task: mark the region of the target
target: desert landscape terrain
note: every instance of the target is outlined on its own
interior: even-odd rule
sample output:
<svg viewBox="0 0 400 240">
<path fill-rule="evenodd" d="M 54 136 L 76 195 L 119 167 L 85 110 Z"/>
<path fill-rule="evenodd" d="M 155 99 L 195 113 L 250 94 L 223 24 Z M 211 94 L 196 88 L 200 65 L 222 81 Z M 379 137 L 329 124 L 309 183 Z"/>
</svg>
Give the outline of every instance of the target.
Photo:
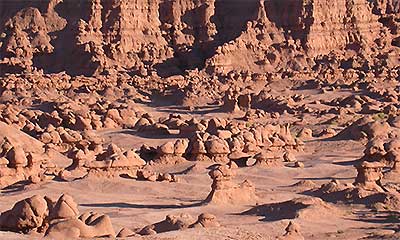
<svg viewBox="0 0 400 240">
<path fill-rule="evenodd" d="M 315 240 L 326 239 L 345 240 L 400 239 L 400 0 L 17 0 L 0 0 L 0 239 L 90 239 L 215 240 Z"/>
</svg>

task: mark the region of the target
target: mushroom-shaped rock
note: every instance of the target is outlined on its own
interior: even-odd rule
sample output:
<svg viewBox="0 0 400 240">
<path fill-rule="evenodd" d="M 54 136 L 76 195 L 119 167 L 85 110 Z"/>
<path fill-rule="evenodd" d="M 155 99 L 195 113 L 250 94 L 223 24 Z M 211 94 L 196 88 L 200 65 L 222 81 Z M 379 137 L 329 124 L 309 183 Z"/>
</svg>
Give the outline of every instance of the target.
<svg viewBox="0 0 400 240">
<path fill-rule="evenodd" d="M 382 172 L 382 170 L 384 166 L 385 165 L 380 162 L 367 162 L 365 161 L 355 166 L 357 170 L 358 173 L 354 183 L 354 185 L 361 188 L 365 190 L 372 191 L 384 192 L 384 190 L 379 186 L 381 178 L 383 177 Z"/>
<path fill-rule="evenodd" d="M 277 151 L 269 150 L 264 150 L 254 156 L 254 158 L 256 161 L 256 163 L 255 164 L 262 167 L 274 167 L 281 166 L 283 165 L 282 160 L 282 153 Z"/>
<path fill-rule="evenodd" d="M 218 138 L 213 138 L 209 140 L 208 140 L 205 145 L 207 150 L 208 155 L 210 156 L 212 160 L 216 162 L 225 163 L 229 162 L 229 160 L 227 156 L 230 152 L 229 146 L 227 142 L 225 140 Z"/>
<path fill-rule="evenodd" d="M 210 177 L 212 178 L 213 182 L 211 187 L 212 189 L 210 193 L 207 197 L 205 201 L 206 203 L 219 204 L 235 204 L 254 203 L 257 199 L 255 192 L 255 188 L 251 182 L 247 180 L 240 184 L 235 184 L 232 180 L 234 173 L 231 168 L 225 165 L 220 165 L 213 169 L 209 173 Z"/>
<path fill-rule="evenodd" d="M 206 149 L 205 144 L 202 139 L 195 137 L 197 138 L 192 139 L 190 143 L 191 143 L 190 149 L 190 160 L 195 161 L 206 161 L 211 159 L 205 154 L 207 154 L 207 150 Z"/>
<path fill-rule="evenodd" d="M 157 151 L 157 155 L 153 163 L 170 164 L 175 164 L 177 163 L 186 161 L 186 159 L 182 156 L 186 151 L 188 145 L 189 145 L 186 139 L 182 140 L 177 140 L 174 142 L 168 142 L 158 147 Z"/>
<path fill-rule="evenodd" d="M 365 150 L 364 151 L 364 155 L 362 159 L 363 160 L 371 162 L 380 161 L 381 161 L 386 153 L 384 145 L 384 141 L 380 139 L 373 139 L 368 142 Z"/>
<path fill-rule="evenodd" d="M 233 164 L 237 167 L 236 168 L 239 166 L 243 167 L 244 166 L 251 166 L 255 164 L 255 162 L 249 160 L 252 156 L 252 154 L 246 153 L 239 151 L 234 151 L 236 152 L 231 152 L 228 156 L 231 161 L 227 164 Z"/>
</svg>

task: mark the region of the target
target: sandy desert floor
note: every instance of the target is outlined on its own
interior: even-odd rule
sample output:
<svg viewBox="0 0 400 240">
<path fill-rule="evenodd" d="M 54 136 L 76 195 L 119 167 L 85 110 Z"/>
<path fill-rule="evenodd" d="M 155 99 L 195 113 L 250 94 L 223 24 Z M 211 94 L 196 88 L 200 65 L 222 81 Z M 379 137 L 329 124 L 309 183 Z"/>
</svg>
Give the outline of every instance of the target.
<svg viewBox="0 0 400 240">
<path fill-rule="evenodd" d="M 339 240 L 400 239 L 400 0 L 392 0 L 96 0 L 0 0 L 0 239 L 181 239 L 240 240 L 265 239 L 288 240 Z"/>
<path fill-rule="evenodd" d="M 304 167 L 297 168 L 288 163 L 278 167 L 246 166 L 236 169 L 237 174 L 233 181 L 240 182 L 246 179 L 254 183 L 257 197 L 252 204 L 205 204 L 204 202 L 211 189 L 212 181 L 208 175 L 209 168 L 217 163 L 187 161 L 171 165 L 156 165 L 146 167 L 154 171 L 173 174 L 179 178 L 179 182 L 153 182 L 137 180 L 123 174 L 111 178 L 102 176 L 90 175 L 71 181 L 56 180 L 30 184 L 18 183 L 5 188 L 1 192 L 0 211 L 6 211 L 17 201 L 35 195 L 45 195 L 55 198 L 65 193 L 71 195 L 77 203 L 80 212 L 95 211 L 109 216 L 116 231 L 123 228 L 140 229 L 146 225 L 161 221 L 168 215 L 188 214 L 194 216 L 204 212 L 214 214 L 222 226 L 199 229 L 186 229 L 161 233 L 148 237 L 131 236 L 132 239 L 276 239 L 284 234 L 289 221 L 294 221 L 301 226 L 301 232 L 305 239 L 380 239 L 384 236 L 392 236 L 397 230 L 397 218 L 394 212 L 372 210 L 363 204 L 332 203 L 333 208 L 311 204 L 309 209 L 301 210 L 303 207 L 283 206 L 283 211 L 295 213 L 291 218 L 284 214 L 274 213 L 264 215 L 246 214 L 246 211 L 258 205 L 288 201 L 292 199 L 313 196 L 306 190 L 336 180 L 343 184 L 352 184 L 357 174 L 357 170 L 353 166 L 363 155 L 366 141 L 344 140 L 322 136 L 304 140 L 304 151 L 296 153 L 297 160 L 304 163 Z M 144 134 L 132 129 L 102 130 L 95 132 L 106 139 L 104 144 L 114 143 L 123 148 L 139 148 L 143 144 L 158 146 L 180 138 L 177 136 L 164 136 L 156 134 Z M 137 106 L 156 117 L 164 117 L 180 109 L 173 106 L 167 107 L 155 107 L 139 104 Z M 239 119 L 243 113 L 228 114 L 224 113 L 191 114 L 183 112 L 197 118 L 209 119 L 214 118 Z M 40 234 L 19 235 L 7 232 L 1 232 L 2 239 L 24 239 L 41 238 Z M 329 98 L 329 95 L 315 95 L 311 91 L 309 102 L 316 98 Z M 309 116 L 310 121 L 323 121 Z M 338 132 L 342 128 L 332 125 Z M 316 130 L 327 127 L 318 125 Z M 301 125 L 296 125 L 294 129 L 301 129 Z"/>
</svg>

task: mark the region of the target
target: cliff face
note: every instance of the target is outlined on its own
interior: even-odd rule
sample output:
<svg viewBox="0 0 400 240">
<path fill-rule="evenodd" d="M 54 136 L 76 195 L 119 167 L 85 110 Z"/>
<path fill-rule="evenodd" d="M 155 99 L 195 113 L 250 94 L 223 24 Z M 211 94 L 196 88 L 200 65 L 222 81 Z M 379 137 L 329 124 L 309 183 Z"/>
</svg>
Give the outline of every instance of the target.
<svg viewBox="0 0 400 240">
<path fill-rule="evenodd" d="M 156 70 L 161 75 L 179 74 L 186 69 L 203 68 L 213 71 L 228 71 L 236 68 L 255 71 L 274 71 L 278 65 L 282 68 L 289 67 L 299 69 L 306 68 L 315 56 L 327 54 L 333 50 L 341 50 L 368 51 L 377 47 L 376 40 L 385 37 L 390 39 L 386 45 L 397 46 L 400 0 L 339 0 L 335 1 L 321 0 L 268 0 L 237 1 L 226 0 L 63 0 L 26 0 L 22 1 L 0 1 L 0 69 L 2 73 L 40 68 L 47 72 L 67 71 L 72 74 L 85 74 L 90 75 L 107 71 L 129 71 L 136 74 L 147 75 Z"/>
<path fill-rule="evenodd" d="M 309 31 L 306 42 L 307 47 L 315 54 L 327 53 L 331 50 L 335 49 L 352 48 L 363 48 L 371 45 L 378 36 L 380 31 L 381 25 L 378 21 L 378 16 L 372 14 L 371 7 L 363 0 L 350 0 L 328 1 L 323 1 L 314 1 L 314 6 L 311 7 L 310 17 L 315 20 L 309 25 Z M 329 8 L 329 12 L 325 10 Z"/>
</svg>

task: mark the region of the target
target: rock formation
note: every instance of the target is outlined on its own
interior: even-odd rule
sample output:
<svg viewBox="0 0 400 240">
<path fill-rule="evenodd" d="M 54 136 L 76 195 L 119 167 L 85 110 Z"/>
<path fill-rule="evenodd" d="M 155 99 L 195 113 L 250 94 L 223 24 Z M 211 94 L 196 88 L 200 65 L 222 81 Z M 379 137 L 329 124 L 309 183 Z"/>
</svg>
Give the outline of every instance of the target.
<svg viewBox="0 0 400 240">
<path fill-rule="evenodd" d="M 384 175 L 384 179 L 393 179 L 393 180 L 397 179 L 398 175 L 400 171 L 400 144 L 399 140 L 395 139 L 385 144 L 385 149 L 387 153 L 386 152 L 385 159 L 390 162 L 388 163 L 391 167 L 390 171 Z"/>
<path fill-rule="evenodd" d="M 179 178 L 175 175 L 167 173 L 159 173 L 148 170 L 142 169 L 140 170 L 138 170 L 136 174 L 136 177 L 138 180 L 142 180 L 154 182 L 158 181 L 165 182 L 178 182 L 179 180 Z"/>
<path fill-rule="evenodd" d="M 234 170 L 233 170 L 227 166 L 220 165 L 214 169 L 209 172 L 210 177 L 212 178 L 213 182 L 211 186 L 212 190 L 211 191 L 205 200 L 206 203 L 217 204 L 240 204 L 253 203 L 257 201 L 257 197 L 255 193 L 255 188 L 251 182 L 247 180 L 240 184 L 237 184 L 232 181 L 232 177 L 234 176 Z"/>
<path fill-rule="evenodd" d="M 374 49 L 396 45 L 395 25 L 390 25 L 387 17 L 398 13 L 398 4 L 391 1 L 385 4 L 378 1 L 371 4 L 362 0 L 340 0 L 333 3 L 325 0 L 302 1 L 297 0 L 285 5 L 278 1 L 253 1 L 246 4 L 240 3 L 230 3 L 228 7 L 226 1 L 204 0 L 194 2 L 185 0 L 175 1 L 130 2 L 126 0 L 105 2 L 98 0 L 84 0 L 77 7 L 72 0 L 36 1 L 26 1 L 16 4 L 8 2 L 2 3 L 1 8 L 9 10 L 0 12 L 1 50 L 1 68 L 3 72 L 41 69 L 51 72 L 65 70 L 73 74 L 94 74 L 126 70 L 142 76 L 147 76 L 156 71 L 163 76 L 182 74 L 185 69 L 203 68 L 210 72 L 220 72 L 227 73 L 234 69 L 250 70 L 254 72 L 274 71 L 280 64 L 296 71 L 302 71 L 310 66 L 314 57 L 328 54 L 334 50 L 353 50 L 367 55 L 373 53 Z M 385 45 L 382 38 L 385 29 L 392 30 L 393 41 Z M 64 58 L 55 64 L 51 62 L 63 54 Z M 384 25 L 379 22 L 380 18 L 384 19 Z M 382 44 L 375 44 L 379 38 Z M 64 45 L 69 48 L 63 52 Z M 329 8 L 330 14 L 325 13 Z"/>
<path fill-rule="evenodd" d="M 216 219 L 216 216 L 208 213 L 203 213 L 198 216 L 197 221 L 194 221 L 193 217 L 187 214 L 171 215 L 167 215 L 163 221 L 146 226 L 139 231 L 138 234 L 143 235 L 152 235 L 165 232 L 172 231 L 183 230 L 189 228 L 204 228 L 219 227 L 220 225 Z"/>
<path fill-rule="evenodd" d="M 48 204 L 45 198 L 36 195 L 29 198 L 20 201 L 15 204 L 12 209 L 2 213 L 0 217 L 0 225 L 1 229 L 6 230 L 27 233 L 31 231 L 43 231 L 42 227 L 45 225 L 45 219 L 49 216 L 49 211 Z"/>
<path fill-rule="evenodd" d="M 48 221 L 49 226 L 46 232 L 46 236 L 52 238 L 62 238 L 66 237 L 71 238 L 85 238 L 108 237 L 115 237 L 115 233 L 110 218 L 106 215 L 92 212 L 83 214 L 79 216 L 79 212 L 77 208 L 77 205 L 69 195 L 62 195 L 55 204 L 49 215 L 50 220 Z"/>
<path fill-rule="evenodd" d="M 288 201 L 282 202 L 259 205 L 249 210 L 241 213 L 247 215 L 254 215 L 261 216 L 265 217 L 265 220 L 269 220 L 273 221 L 285 219 L 311 218 L 315 217 L 340 215 L 342 213 L 336 207 L 330 204 L 325 202 L 321 198 L 307 197 L 300 198 L 296 198 Z"/>
<path fill-rule="evenodd" d="M 384 227 L 375 219 L 388 215 L 387 222 L 394 221 L 400 205 L 400 84 L 400 0 L 248 0 L 22 0 L 18 1 L 0 0 L 0 184 L 3 208 L 20 195 L 63 189 L 71 190 L 81 197 L 91 194 L 91 203 L 79 205 L 117 208 L 110 216 L 94 213 L 79 214 L 78 206 L 70 196 L 63 195 L 57 201 L 36 195 L 18 202 L 0 216 L 0 229 L 6 238 L 16 238 L 16 233 L 29 233 L 29 237 L 72 238 L 116 237 L 110 217 L 118 217 L 117 227 L 137 215 L 127 228 L 122 228 L 116 236 L 124 238 L 182 230 L 186 231 L 164 234 L 173 238 L 189 238 L 202 233 L 225 238 L 232 236 L 243 239 L 278 236 L 284 239 L 324 238 L 334 236 L 345 238 L 360 234 L 360 238 L 374 238 L 366 229 Z M 253 217 L 236 215 L 233 222 L 230 215 L 246 205 L 253 207 L 242 214 L 259 215 L 270 221 L 295 218 L 297 223 L 307 225 L 307 234 L 304 238 L 295 222 L 290 222 L 283 236 L 279 228 L 263 229 L 251 224 Z M 344 209 L 345 217 L 331 221 L 322 229 L 314 228 L 311 221 L 333 218 Z M 203 213 L 196 217 L 177 213 L 178 208 L 193 211 L 214 210 L 213 214 Z M 208 196 L 204 199 L 205 174 L 209 171 L 212 183 Z M 165 208 L 172 211 L 164 220 L 150 224 Z M 220 226 L 215 217 L 231 226 L 209 231 L 201 228 Z M 358 228 L 340 236 L 339 226 L 354 227 Z M 295 194 L 310 195 L 315 197 L 287 198 Z M 254 185 L 247 178 L 261 186 L 256 196 Z M 325 181 L 320 187 L 308 179 Z M 235 183 L 236 172 L 243 183 Z M 354 170 L 354 180 L 346 178 Z"/>
<path fill-rule="evenodd" d="M 257 125 L 249 127 L 243 126 L 237 126 L 229 122 L 224 125 L 212 127 L 212 119 L 208 126 L 207 133 L 198 133 L 190 139 L 189 150 L 191 160 L 210 160 L 220 163 L 227 163 L 231 160 L 237 161 L 249 158 L 253 156 L 260 164 L 265 166 L 278 165 L 283 160 L 283 156 L 288 154 L 288 151 L 301 151 L 302 147 L 301 140 L 293 138 L 290 132 L 289 126 L 271 125 Z M 263 163 L 268 161 L 268 165 Z M 289 155 L 293 156 L 293 152 Z M 270 163 L 275 162 L 274 165 Z"/>
<path fill-rule="evenodd" d="M 190 226 L 190 227 L 199 228 L 218 227 L 220 226 L 220 225 L 218 221 L 216 220 L 216 216 L 215 216 L 212 214 L 207 213 L 203 213 L 199 215 L 197 221 L 191 225 Z"/>
<path fill-rule="evenodd" d="M 147 163 L 132 149 L 125 151 L 114 144 L 109 144 L 107 148 L 103 149 L 102 145 L 97 145 L 98 147 L 91 146 L 91 148 L 89 143 L 90 150 L 87 145 L 83 150 L 81 149 L 75 149 L 72 154 L 73 163 L 66 169 L 74 175 L 81 177 L 87 173 L 91 176 L 115 176 L 123 173 L 136 176 L 136 171 Z"/>
<path fill-rule="evenodd" d="M 358 174 L 357 175 L 354 185 L 368 191 L 374 191 L 383 192 L 383 190 L 378 184 L 382 177 L 383 177 L 382 170 L 384 166 L 382 163 L 378 162 L 362 162 L 362 163 L 356 166 Z"/>
<path fill-rule="evenodd" d="M 299 225 L 294 222 L 290 221 L 288 225 L 285 229 L 286 233 L 282 236 L 277 239 L 279 240 L 303 240 L 305 239 L 302 234 L 301 234 Z"/>
<path fill-rule="evenodd" d="M 41 143 L 14 128 L 3 123 L 0 123 L 1 135 L 2 139 L 0 143 L 0 166 L 1 170 L 0 177 L 0 187 L 3 188 L 21 181 L 28 181 L 33 183 L 37 183 L 44 180 L 54 178 L 54 176 L 58 174 L 61 166 L 57 167 L 55 163 L 59 163 L 64 164 L 70 162 L 65 157 L 51 150 L 47 151 Z"/>
<path fill-rule="evenodd" d="M 74 201 L 70 195 L 62 195 L 55 203 L 48 197 L 35 196 L 25 199 L 16 203 L 12 209 L 2 213 L 0 217 L 0 228 L 5 230 L 28 233 L 29 232 L 37 232 L 51 238 L 84 238 L 107 237 L 116 237 L 109 216 L 96 213 L 85 213 L 79 216 L 78 206 Z"/>
<path fill-rule="evenodd" d="M 177 140 L 174 142 L 168 142 L 158 147 L 157 151 L 158 155 L 156 156 L 154 161 L 157 163 L 161 163 L 172 164 L 180 162 L 185 161 L 185 158 L 181 157 L 185 154 L 189 144 L 189 141 L 185 139 L 179 139 L 181 140 Z"/>
<path fill-rule="evenodd" d="M 396 163 L 393 158 L 393 153 L 396 152 L 397 147 L 395 140 L 393 140 L 386 144 L 380 139 L 375 139 L 368 143 L 364 152 L 364 155 L 357 164 L 354 165 L 357 170 L 357 175 L 353 184 L 343 184 L 335 180 L 320 186 L 319 188 L 310 191 L 325 200 L 336 202 L 339 201 L 361 203 L 371 207 L 379 208 L 381 206 L 384 208 L 392 209 L 397 207 L 400 203 L 400 197 L 396 189 L 398 184 L 396 168 L 394 167 Z M 393 167 L 391 170 L 383 174 L 383 168 L 388 165 Z M 384 145 L 390 153 L 386 153 Z"/>
<path fill-rule="evenodd" d="M 186 214 L 181 214 L 176 216 L 174 215 L 170 215 L 166 216 L 165 220 L 159 222 L 154 224 L 149 225 L 145 227 L 141 230 L 139 232 L 140 235 L 151 235 L 164 232 L 173 231 L 184 229 L 188 228 L 190 224 L 191 220 L 191 216 Z"/>
</svg>

